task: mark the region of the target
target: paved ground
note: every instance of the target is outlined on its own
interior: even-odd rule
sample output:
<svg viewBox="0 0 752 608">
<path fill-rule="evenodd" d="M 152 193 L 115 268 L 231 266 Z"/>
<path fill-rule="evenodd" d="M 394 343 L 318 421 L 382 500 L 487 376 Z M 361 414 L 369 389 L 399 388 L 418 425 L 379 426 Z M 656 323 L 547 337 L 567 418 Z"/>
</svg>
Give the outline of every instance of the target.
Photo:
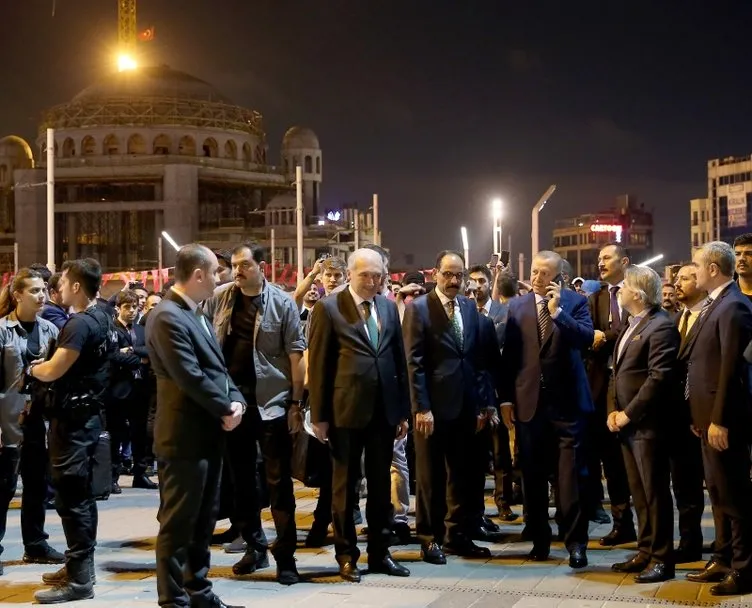
<svg viewBox="0 0 752 608">
<path fill-rule="evenodd" d="M 218 593 L 227 602 L 248 606 L 324 608 L 409 607 L 454 608 L 626 608 L 649 605 L 752 606 L 752 595 L 720 601 L 709 595 L 708 586 L 687 582 L 683 574 L 703 563 L 684 565 L 674 581 L 652 585 L 635 585 L 629 576 L 610 572 L 610 564 L 624 559 L 630 548 L 604 550 L 591 542 L 588 568 L 575 572 L 567 567 L 567 554 L 561 544 L 554 544 L 551 561 L 544 563 L 529 563 L 525 557 L 531 547 L 529 543 L 514 542 L 522 528 L 520 523 L 504 527 L 509 534 L 508 542 L 491 546 L 493 558 L 484 562 L 451 558 L 447 566 L 433 566 L 421 562 L 417 545 L 395 548 L 394 555 L 412 569 L 412 577 L 402 579 L 376 575 L 366 576 L 359 585 L 342 583 L 337 576 L 332 548 L 318 550 L 300 549 L 297 554 L 298 566 L 305 583 L 284 589 L 274 581 L 274 567 L 247 577 L 234 578 L 230 567 L 239 556 L 227 555 L 218 549 L 213 552 L 212 576 Z M 155 606 L 154 540 L 158 527 L 155 519 L 158 492 L 126 488 L 123 494 L 100 504 L 99 544 L 96 554 L 97 578 L 96 599 L 73 604 L 91 608 Z M 5 574 L 0 579 L 0 606 L 30 604 L 35 591 L 41 588 L 40 574 L 55 568 L 23 564 L 18 509 L 10 512 L 3 559 Z M 301 487 L 298 491 L 299 536 L 302 540 L 310 523 L 316 494 Z M 64 544 L 60 523 L 55 512 L 48 512 L 51 543 L 61 550 Z M 708 508 L 704 520 L 706 542 L 712 539 L 712 522 Z M 608 531 L 608 525 L 591 528 L 591 538 L 597 538 Z M 267 512 L 267 533 L 273 536 Z"/>
</svg>

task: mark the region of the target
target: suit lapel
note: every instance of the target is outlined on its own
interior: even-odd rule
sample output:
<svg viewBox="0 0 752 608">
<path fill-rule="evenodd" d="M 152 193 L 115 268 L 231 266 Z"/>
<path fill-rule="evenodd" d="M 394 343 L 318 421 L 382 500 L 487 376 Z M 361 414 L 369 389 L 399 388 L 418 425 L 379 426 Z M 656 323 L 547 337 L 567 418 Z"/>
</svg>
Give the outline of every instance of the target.
<svg viewBox="0 0 752 608">
<path fill-rule="evenodd" d="M 380 326 L 378 346 L 377 352 L 380 352 L 382 348 L 387 341 L 388 336 L 392 323 L 388 321 L 389 309 L 386 298 L 378 295 L 374 299 L 375 304 Z"/>
<path fill-rule="evenodd" d="M 457 302 L 459 306 L 463 322 L 463 343 L 462 347 L 463 351 L 466 351 L 469 343 L 470 337 L 471 325 L 473 321 L 472 316 L 473 314 L 478 315 L 477 308 L 473 302 L 469 301 L 464 298 L 458 297 Z"/>
<path fill-rule="evenodd" d="M 704 314 L 696 320 L 687 336 L 685 348 L 680 350 L 680 356 L 688 355 L 691 351 L 705 323 L 715 309 L 731 290 L 735 287 L 735 283 L 732 283 L 716 298 Z"/>
<path fill-rule="evenodd" d="M 168 298 L 174 302 L 182 309 L 190 324 L 195 328 L 198 333 L 210 346 L 219 359 L 224 363 L 224 358 L 219 344 L 211 326 L 207 321 L 206 325 L 211 335 L 209 335 L 196 314 L 191 310 L 189 306 L 181 296 L 172 289 L 168 294 Z"/>
<path fill-rule="evenodd" d="M 616 344 L 615 351 L 617 358 L 615 362 L 614 369 L 618 369 L 626 355 L 629 348 L 632 342 L 645 331 L 646 327 L 655 316 L 655 311 L 650 311 L 637 325 L 629 338 L 629 343 L 625 344 L 620 354 L 618 349 L 621 348 L 621 343 L 629 327 L 628 323 L 623 329 Z"/>
<path fill-rule="evenodd" d="M 348 287 L 339 293 L 338 300 L 340 304 L 340 309 L 347 322 L 354 326 L 356 331 L 360 336 L 365 344 L 372 350 L 375 350 L 368 336 L 363 318 L 359 311 Z"/>
<path fill-rule="evenodd" d="M 429 317 L 430 325 L 440 329 L 441 333 L 448 336 L 450 342 L 459 353 L 460 348 L 452 330 L 449 319 L 443 304 L 434 290 L 427 297 L 427 301 L 429 312 Z"/>
</svg>

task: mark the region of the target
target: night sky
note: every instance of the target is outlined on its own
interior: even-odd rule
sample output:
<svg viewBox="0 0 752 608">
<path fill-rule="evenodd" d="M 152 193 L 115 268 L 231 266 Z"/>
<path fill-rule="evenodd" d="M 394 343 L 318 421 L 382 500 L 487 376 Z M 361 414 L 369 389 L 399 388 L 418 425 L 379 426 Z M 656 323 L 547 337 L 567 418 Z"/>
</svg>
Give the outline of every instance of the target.
<svg viewBox="0 0 752 608">
<path fill-rule="evenodd" d="M 293 124 L 309 126 L 320 136 L 324 162 L 323 204 L 328 208 L 357 201 L 365 209 L 373 192 L 380 194 L 384 243 L 392 249 L 395 265 L 403 266 L 405 253 L 414 253 L 416 263 L 430 267 L 439 248 L 460 247 L 459 226 L 466 224 L 470 234 L 472 259 L 486 262 L 491 248 L 490 200 L 497 195 L 505 201 L 505 236 L 511 233 L 513 256 L 530 248 L 530 207 L 552 182 L 559 188 L 542 215 L 541 246 L 548 246 L 554 218 L 609 207 L 616 195 L 629 192 L 656 212 L 656 250 L 674 260 L 689 255 L 689 198 L 706 196 L 706 159 L 752 153 L 752 122 L 749 118 L 752 2 L 605 1 L 403 0 L 139 0 L 139 30 L 154 25 L 157 40 L 142 46 L 146 63 L 164 63 L 207 80 L 240 105 L 259 110 L 265 118 L 271 158 L 278 158 L 282 133 Z M 116 0 L 57 0 L 57 16 L 51 17 L 52 0 L 13 0 L 0 7 L 0 135 L 16 134 L 33 139 L 42 109 L 63 102 L 110 70 L 117 37 Z"/>
</svg>

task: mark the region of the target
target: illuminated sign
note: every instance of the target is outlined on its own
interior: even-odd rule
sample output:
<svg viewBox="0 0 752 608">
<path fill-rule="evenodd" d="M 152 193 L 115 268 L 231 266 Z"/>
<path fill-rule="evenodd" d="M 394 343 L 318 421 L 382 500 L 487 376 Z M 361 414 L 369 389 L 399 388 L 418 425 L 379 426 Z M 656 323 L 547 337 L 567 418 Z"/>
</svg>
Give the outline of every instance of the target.
<svg viewBox="0 0 752 608">
<path fill-rule="evenodd" d="M 603 224 L 592 224 L 590 227 L 591 232 L 600 233 L 611 232 L 615 233 L 615 238 L 616 242 L 621 242 L 622 238 L 623 226 L 619 225 Z"/>
<path fill-rule="evenodd" d="M 326 219 L 330 221 L 336 222 L 341 220 L 342 218 L 342 214 L 340 210 L 329 210 L 326 214 Z"/>
</svg>

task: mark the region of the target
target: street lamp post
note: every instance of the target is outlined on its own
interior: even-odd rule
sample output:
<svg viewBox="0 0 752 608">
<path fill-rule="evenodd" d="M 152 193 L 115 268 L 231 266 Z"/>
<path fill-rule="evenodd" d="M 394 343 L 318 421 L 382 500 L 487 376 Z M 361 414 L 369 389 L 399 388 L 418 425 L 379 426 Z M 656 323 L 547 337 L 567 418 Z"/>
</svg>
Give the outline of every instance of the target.
<svg viewBox="0 0 752 608">
<path fill-rule="evenodd" d="M 493 251 L 497 256 L 500 255 L 502 247 L 502 227 L 501 223 L 502 213 L 502 203 L 501 199 L 497 198 L 492 201 L 493 227 Z"/>
<path fill-rule="evenodd" d="M 532 210 L 532 229 L 531 233 L 532 247 L 532 255 L 531 260 L 539 252 L 539 216 L 540 212 L 556 190 L 556 185 L 553 183 L 534 206 Z"/>
<path fill-rule="evenodd" d="M 466 268 L 469 268 L 470 264 L 469 257 L 469 245 L 467 228 L 463 225 L 461 228 L 461 236 Z"/>
</svg>

